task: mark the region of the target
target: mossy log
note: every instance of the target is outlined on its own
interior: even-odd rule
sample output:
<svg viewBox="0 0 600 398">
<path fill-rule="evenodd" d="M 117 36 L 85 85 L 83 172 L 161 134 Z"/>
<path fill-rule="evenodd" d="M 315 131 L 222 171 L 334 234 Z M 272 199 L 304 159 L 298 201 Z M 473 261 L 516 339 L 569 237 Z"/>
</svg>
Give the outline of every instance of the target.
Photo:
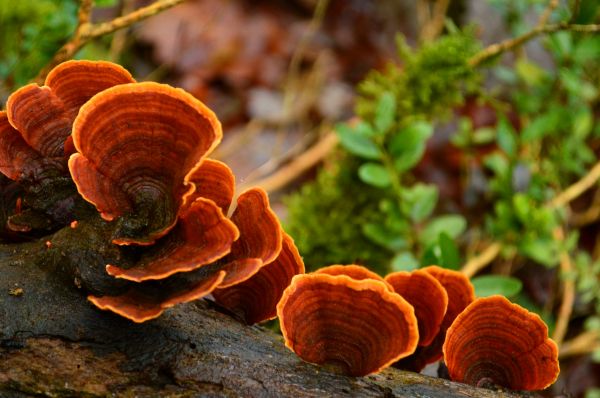
<svg viewBox="0 0 600 398">
<path fill-rule="evenodd" d="M 136 324 L 112 314 L 98 310 L 87 301 L 79 279 L 84 273 L 80 269 L 73 273 L 74 267 L 102 261 L 102 255 L 89 249 L 93 236 L 86 236 L 84 227 L 77 232 L 85 239 L 85 250 L 79 250 L 72 236 L 74 231 L 64 230 L 40 241 L 0 246 L 0 392 L 0 397 L 6 398 L 35 396 L 50 397 L 234 397 L 318 397 L 329 396 L 394 397 L 508 397 L 520 395 L 513 393 L 480 389 L 449 381 L 391 369 L 370 377 L 352 378 L 330 372 L 321 367 L 305 363 L 285 347 L 280 336 L 264 328 L 245 326 L 204 300 L 172 308 L 158 319 L 141 324 Z"/>
</svg>

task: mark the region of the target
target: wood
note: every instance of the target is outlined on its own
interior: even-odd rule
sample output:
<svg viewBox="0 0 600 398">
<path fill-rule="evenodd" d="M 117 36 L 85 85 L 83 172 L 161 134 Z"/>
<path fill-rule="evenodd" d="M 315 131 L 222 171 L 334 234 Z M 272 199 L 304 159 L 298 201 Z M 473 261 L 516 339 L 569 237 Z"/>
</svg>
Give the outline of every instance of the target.
<svg viewBox="0 0 600 398">
<path fill-rule="evenodd" d="M 201 396 L 290 397 L 352 396 L 377 397 L 507 397 L 518 396 L 510 393 L 485 390 L 413 373 L 391 370 L 370 377 L 352 378 L 336 374 L 302 361 L 284 346 L 281 337 L 261 327 L 248 327 L 216 309 L 215 305 L 203 300 L 173 308 L 156 320 L 141 324 L 136 324 L 112 314 L 95 309 L 85 298 L 84 292 L 76 287 L 82 283 L 71 276 L 85 279 L 86 268 L 81 264 L 91 264 L 93 270 L 102 262 L 103 253 L 85 223 L 80 221 L 76 231 L 68 228 L 34 243 L 0 245 L 0 393 L 2 398 L 17 398 L 33 396 L 54 397 L 99 397 L 112 396 L 193 397 Z M 73 239 L 74 232 L 99 252 L 79 249 Z M 48 249 L 47 241 L 53 242 Z"/>
</svg>

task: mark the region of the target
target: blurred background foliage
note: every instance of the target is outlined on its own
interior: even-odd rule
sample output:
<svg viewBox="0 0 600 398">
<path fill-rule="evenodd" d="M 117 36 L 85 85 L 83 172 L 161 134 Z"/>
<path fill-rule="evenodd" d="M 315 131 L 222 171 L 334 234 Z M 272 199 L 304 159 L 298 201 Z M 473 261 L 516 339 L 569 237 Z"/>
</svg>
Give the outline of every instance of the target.
<svg viewBox="0 0 600 398">
<path fill-rule="evenodd" d="M 416 1 L 318 0 L 192 0 L 127 29 L 88 43 L 75 57 L 118 61 L 130 69 L 138 80 L 160 80 L 186 89 L 215 109 L 223 123 L 227 135 L 214 156 L 232 163 L 240 190 L 256 184 L 267 187 L 274 207 L 285 220 L 285 228 L 294 238 L 309 270 L 332 264 L 363 264 L 382 274 L 436 264 L 468 273 L 479 296 L 502 294 L 542 315 L 561 348 L 561 378 L 545 395 L 600 397 L 600 191 L 598 186 L 600 139 L 600 35 L 565 30 L 543 35 L 523 46 L 475 65 L 472 58 L 490 44 L 527 33 L 539 25 L 556 23 L 589 24 L 600 23 L 600 0 L 420 0 Z M 0 105 L 10 92 L 34 78 L 76 29 L 78 0 L 0 0 Z M 104 21 L 151 2 L 130 0 L 96 0 L 93 21 Z"/>
</svg>

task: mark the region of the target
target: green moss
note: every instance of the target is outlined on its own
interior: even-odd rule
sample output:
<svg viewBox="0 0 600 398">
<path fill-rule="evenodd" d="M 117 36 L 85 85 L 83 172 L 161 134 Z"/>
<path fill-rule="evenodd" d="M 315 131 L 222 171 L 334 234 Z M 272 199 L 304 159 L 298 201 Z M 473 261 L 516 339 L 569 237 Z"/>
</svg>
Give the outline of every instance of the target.
<svg viewBox="0 0 600 398">
<path fill-rule="evenodd" d="M 365 185 L 358 180 L 356 171 L 360 162 L 351 156 L 339 154 L 334 166 L 322 170 L 314 181 L 304 185 L 300 191 L 286 198 L 289 214 L 285 229 L 294 239 L 304 259 L 307 270 L 314 270 L 323 266 L 334 264 L 346 264 L 357 263 L 366 265 L 382 274 L 386 272 L 392 253 L 367 239 L 362 233 L 362 225 L 368 222 L 373 222 L 382 216 L 377 212 L 377 206 L 382 196 L 382 191 Z"/>
</svg>

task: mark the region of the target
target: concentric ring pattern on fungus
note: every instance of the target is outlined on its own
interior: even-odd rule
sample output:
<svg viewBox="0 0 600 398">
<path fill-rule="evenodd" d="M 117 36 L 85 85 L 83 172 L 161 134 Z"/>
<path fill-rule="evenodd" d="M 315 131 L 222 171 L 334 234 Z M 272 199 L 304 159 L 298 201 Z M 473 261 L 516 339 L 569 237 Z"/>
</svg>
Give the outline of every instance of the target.
<svg viewBox="0 0 600 398">
<path fill-rule="evenodd" d="M 538 315 L 530 312 L 500 295 L 477 299 L 458 316 L 447 332 L 444 348 L 444 358 L 452 380 L 479 386 L 487 384 L 498 385 L 515 390 L 541 390 L 553 384 L 559 373 L 558 352 L 556 344 L 548 337 L 547 327 Z"/>
<path fill-rule="evenodd" d="M 277 310 L 286 345 L 307 362 L 325 364 L 351 376 L 362 376 L 379 371 L 414 351 L 418 342 L 418 327 L 413 307 L 397 294 L 390 291 L 383 282 L 370 279 L 356 280 L 344 275 L 333 276 L 321 273 L 298 275 L 294 277 L 278 305 Z"/>
</svg>

